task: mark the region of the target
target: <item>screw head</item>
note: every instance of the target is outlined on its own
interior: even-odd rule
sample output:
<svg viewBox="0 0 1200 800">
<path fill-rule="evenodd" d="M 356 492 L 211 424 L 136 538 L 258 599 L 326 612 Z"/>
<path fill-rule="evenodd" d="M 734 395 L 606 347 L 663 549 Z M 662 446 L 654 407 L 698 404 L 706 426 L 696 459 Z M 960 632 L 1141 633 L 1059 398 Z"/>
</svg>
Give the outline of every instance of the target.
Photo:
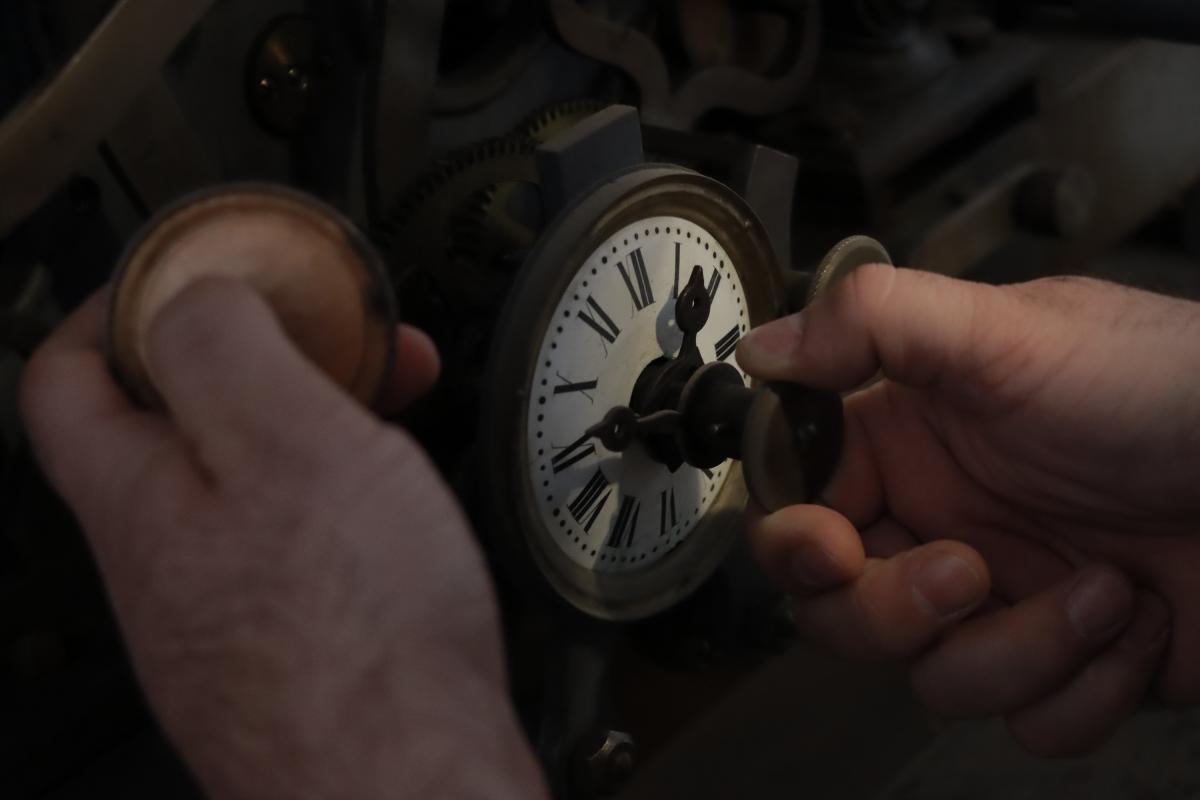
<svg viewBox="0 0 1200 800">
<path fill-rule="evenodd" d="M 247 94 L 251 109 L 262 126 L 272 133 L 283 136 L 294 136 L 324 110 L 333 91 L 335 61 L 320 49 L 321 43 L 316 24 L 311 18 L 297 14 L 289 14 L 272 21 L 263 31 L 249 56 L 249 80 Z"/>
<path fill-rule="evenodd" d="M 579 749 L 580 757 L 578 774 L 581 788 L 596 797 L 609 797 L 621 790 L 632 776 L 636 766 L 634 739 L 627 733 L 616 730 L 599 730 L 584 738 Z"/>
</svg>

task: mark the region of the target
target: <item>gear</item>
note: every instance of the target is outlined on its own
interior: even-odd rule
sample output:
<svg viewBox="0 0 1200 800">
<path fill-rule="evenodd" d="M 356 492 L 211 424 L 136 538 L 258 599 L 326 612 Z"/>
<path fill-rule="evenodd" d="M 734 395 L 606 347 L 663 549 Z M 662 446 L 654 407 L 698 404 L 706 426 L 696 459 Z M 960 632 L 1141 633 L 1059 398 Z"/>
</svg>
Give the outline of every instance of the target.
<svg viewBox="0 0 1200 800">
<path fill-rule="evenodd" d="M 414 270 L 424 272 L 444 293 L 458 301 L 487 301 L 494 296 L 493 281 L 479 269 L 463 269 L 456 251 L 455 236 L 460 234 L 456 222 L 481 193 L 505 184 L 535 184 L 537 175 L 533 157 L 534 143 L 525 137 L 509 136 L 485 141 L 443 157 L 394 204 L 379 235 L 389 255 L 389 265 L 398 286 L 407 282 Z"/>
<path fill-rule="evenodd" d="M 456 262 L 505 266 L 504 261 L 513 254 L 523 252 L 532 246 L 541 227 L 549 220 L 542 219 L 540 198 L 533 196 L 529 186 L 511 182 L 490 186 L 477 194 L 453 223 L 453 257 Z M 552 104 L 529 117 L 515 129 L 514 135 L 532 142 L 534 146 L 543 144 L 562 134 L 581 121 L 606 107 L 607 103 L 593 98 L 579 98 Z"/>
<path fill-rule="evenodd" d="M 548 106 L 526 119 L 518 128 L 516 132 L 541 144 L 546 142 L 569 129 L 584 119 L 606 108 L 610 104 L 594 98 L 580 98 L 563 101 Z"/>
<path fill-rule="evenodd" d="M 380 235 L 405 320 L 426 330 L 436 342 L 447 369 L 431 399 L 410 413 L 407 424 L 425 442 L 442 468 L 453 472 L 474 438 L 469 426 L 443 424 L 444 418 L 473 419 L 479 379 L 490 348 L 495 316 L 521 262 L 521 253 L 535 242 L 543 224 L 534 153 L 538 145 L 605 106 L 594 100 L 574 100 L 549 106 L 526 120 L 510 134 L 444 155 L 395 202 Z"/>
<path fill-rule="evenodd" d="M 459 221 L 481 194 L 499 185 L 536 183 L 533 140 L 513 135 L 489 140 L 450 153 L 436 161 L 392 206 L 385 225 L 378 232 L 404 320 L 425 330 L 434 340 L 446 366 L 434 393 L 406 413 L 405 422 L 447 474 L 455 474 L 474 437 L 473 425 L 459 421 L 473 419 L 479 377 L 486 361 L 494 319 L 511 280 L 488 264 L 463 257 L 458 239 L 466 234 Z"/>
</svg>

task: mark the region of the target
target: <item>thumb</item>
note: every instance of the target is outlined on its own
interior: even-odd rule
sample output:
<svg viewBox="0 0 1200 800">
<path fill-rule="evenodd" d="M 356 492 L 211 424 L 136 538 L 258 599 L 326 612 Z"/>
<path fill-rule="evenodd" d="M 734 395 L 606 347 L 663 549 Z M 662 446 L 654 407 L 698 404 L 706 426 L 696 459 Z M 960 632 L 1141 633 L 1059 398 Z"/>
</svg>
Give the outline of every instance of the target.
<svg viewBox="0 0 1200 800">
<path fill-rule="evenodd" d="M 1000 288 L 958 280 L 939 275 L 878 264 L 859 267 L 829 293 L 800 313 L 762 326 L 744 337 L 737 351 L 738 364 L 759 379 L 796 381 L 818 388 L 847 392 L 864 384 L 881 371 L 888 379 L 917 388 L 929 388 L 936 382 L 976 372 L 1014 346 L 1012 340 L 1022 333 L 1018 300 Z"/>
<path fill-rule="evenodd" d="M 150 326 L 146 355 L 149 373 L 175 422 L 195 448 L 200 460 L 218 479 L 229 470 L 243 470 L 264 463 L 301 465 L 324 457 L 335 450 L 363 442 L 377 430 L 377 423 L 296 348 L 263 298 L 242 281 L 226 278 L 204 278 L 185 288 L 160 311 Z"/>
</svg>

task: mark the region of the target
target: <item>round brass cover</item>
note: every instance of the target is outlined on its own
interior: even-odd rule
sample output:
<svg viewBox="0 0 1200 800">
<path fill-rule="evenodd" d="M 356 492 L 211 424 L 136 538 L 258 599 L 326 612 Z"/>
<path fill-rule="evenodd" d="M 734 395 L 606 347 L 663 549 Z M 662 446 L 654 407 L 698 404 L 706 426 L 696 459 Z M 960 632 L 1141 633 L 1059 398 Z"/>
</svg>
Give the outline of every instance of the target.
<svg viewBox="0 0 1200 800">
<path fill-rule="evenodd" d="M 393 296 L 374 250 L 348 219 L 308 195 L 273 185 L 242 184 L 221 187 L 190 195 L 158 214 L 131 242 L 116 271 L 107 330 L 109 355 L 115 374 L 137 401 L 152 408 L 162 404 L 146 367 L 145 354 L 149 329 L 160 310 L 186 287 L 205 277 L 226 277 L 245 281 L 264 298 L 297 348 L 335 382 L 366 406 L 377 402 L 390 368 L 394 348 L 396 315 Z"/>
</svg>

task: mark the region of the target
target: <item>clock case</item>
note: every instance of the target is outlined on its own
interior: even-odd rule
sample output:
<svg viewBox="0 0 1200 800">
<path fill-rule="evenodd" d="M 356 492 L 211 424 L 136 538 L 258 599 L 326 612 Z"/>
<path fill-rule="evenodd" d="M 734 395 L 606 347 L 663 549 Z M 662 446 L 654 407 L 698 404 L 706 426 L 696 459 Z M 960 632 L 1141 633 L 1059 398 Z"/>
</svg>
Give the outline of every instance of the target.
<svg viewBox="0 0 1200 800">
<path fill-rule="evenodd" d="M 541 332 L 573 272 L 548 268 L 557 254 L 570 255 L 574 240 L 603 222 L 606 208 L 668 181 L 687 185 L 691 190 L 735 198 L 723 223 L 747 214 L 758 219 L 755 257 L 766 267 L 752 291 L 756 324 L 789 312 L 784 279 L 792 264 L 792 213 L 798 163 L 793 157 L 765 147 L 696 134 L 643 127 L 634 108 L 612 105 L 537 149 L 536 160 L 544 218 L 552 221 L 526 258 L 499 319 L 481 399 L 480 440 L 473 512 L 497 574 L 507 630 L 515 701 L 558 797 L 589 796 L 596 786 L 586 767 L 588 755 L 611 745 L 611 735 L 625 728 L 644 729 L 627 715 L 613 685 L 631 654 L 669 669 L 693 670 L 713 661 L 734 661 L 746 667 L 789 645 L 792 635 L 782 596 L 758 574 L 738 536 L 727 537 L 661 584 L 636 587 L 617 604 L 589 604 L 589 598 L 573 597 L 546 567 L 546 552 L 531 548 L 528 525 L 537 523 L 523 474 L 525 398 Z M 742 514 L 745 492 L 737 469 L 722 491 L 728 496 L 713 529 Z M 501 341 L 502 332 L 525 331 L 516 341 Z M 626 222 L 618 213 L 606 229 L 614 231 Z M 655 744 L 640 736 L 639 751 Z M 636 217 L 657 213 L 648 205 Z M 645 598 L 661 591 L 659 603 Z"/>
<path fill-rule="evenodd" d="M 723 561 L 736 537 L 746 495 L 739 465 L 733 463 L 730 475 L 704 520 L 673 552 L 651 566 L 634 572 L 604 573 L 583 568 L 564 554 L 544 527 L 525 471 L 532 460 L 526 437 L 529 390 L 543 336 L 558 301 L 596 245 L 631 222 L 655 216 L 680 215 L 699 224 L 720 242 L 741 278 L 752 325 L 762 324 L 786 312 L 786 290 L 779 252 L 787 245 L 775 241 L 751 204 L 727 185 L 685 167 L 645 160 L 637 111 L 618 105 L 596 114 L 536 153 L 546 217 L 553 220 L 527 256 L 497 321 L 484 387 L 479 425 L 482 472 L 489 479 L 480 485 L 486 521 L 506 573 L 517 578 L 521 590 L 551 595 L 540 602 L 566 603 L 592 617 L 613 622 L 644 619 L 672 607 L 690 595 Z M 770 157 L 757 153 L 744 183 L 761 185 Z M 777 213 L 777 205 L 760 193 L 760 207 Z"/>
</svg>

